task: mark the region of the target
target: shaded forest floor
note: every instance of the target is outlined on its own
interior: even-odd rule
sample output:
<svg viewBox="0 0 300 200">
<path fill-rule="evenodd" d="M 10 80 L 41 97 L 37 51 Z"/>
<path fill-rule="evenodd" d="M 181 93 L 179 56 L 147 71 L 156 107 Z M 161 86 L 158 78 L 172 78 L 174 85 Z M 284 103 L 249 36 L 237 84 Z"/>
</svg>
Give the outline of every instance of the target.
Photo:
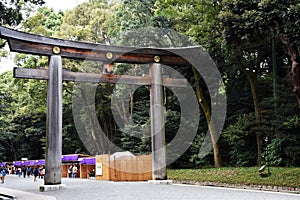
<svg viewBox="0 0 300 200">
<path fill-rule="evenodd" d="M 182 183 L 188 183 L 206 185 L 229 186 L 236 185 L 256 188 L 257 189 L 269 188 L 273 190 L 293 190 L 300 193 L 300 168 L 292 168 L 274 167 L 270 167 L 271 174 L 263 177 L 258 174 L 259 167 L 242 167 L 240 168 L 216 168 L 194 169 L 168 169 L 168 179 L 181 182 Z M 268 173 L 267 167 L 263 173 L 266 174 Z"/>
</svg>

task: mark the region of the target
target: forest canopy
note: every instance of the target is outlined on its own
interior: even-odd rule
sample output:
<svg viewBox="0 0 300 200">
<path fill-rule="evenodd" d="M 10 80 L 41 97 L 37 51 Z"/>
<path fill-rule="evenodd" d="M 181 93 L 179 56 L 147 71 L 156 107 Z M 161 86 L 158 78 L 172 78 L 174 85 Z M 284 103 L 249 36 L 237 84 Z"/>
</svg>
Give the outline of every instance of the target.
<svg viewBox="0 0 300 200">
<path fill-rule="evenodd" d="M 186 121 L 188 127 L 198 126 L 196 135 L 186 151 L 169 166 L 175 168 L 213 166 L 251 166 L 262 165 L 268 160 L 272 166 L 300 166 L 300 148 L 298 142 L 300 138 L 300 117 L 299 113 L 300 97 L 300 18 L 300 4 L 298 0 L 280 1 L 255 0 L 250 2 L 243 0 L 90 0 L 70 10 L 55 12 L 52 8 L 43 7 L 43 0 L 30 0 L 26 1 L 8 1 L 0 2 L 0 10 L 1 16 L 0 25 L 35 34 L 71 40 L 110 45 L 170 47 L 181 47 L 201 45 L 214 61 L 223 79 L 227 103 L 226 119 L 222 133 L 210 154 L 203 158 L 199 156 L 199 150 L 207 133 L 213 140 L 215 136 L 215 124 L 211 122 L 212 100 L 203 76 L 190 67 L 172 67 L 186 79 L 195 92 L 200 112 L 197 123 Z M 91 126 L 79 131 L 74 118 L 73 95 L 83 90 L 86 85 L 79 85 L 71 81 L 64 81 L 63 86 L 63 154 L 81 153 L 91 154 L 84 144 L 88 143 L 92 145 L 97 143 L 89 132 L 98 132 L 100 127 L 112 143 L 119 148 L 137 154 L 146 154 L 151 152 L 149 86 L 130 88 L 120 85 L 99 83 L 94 85 L 95 93 L 95 108 L 99 127 Z M 19 160 L 24 157 L 31 159 L 45 158 L 47 82 L 42 80 L 14 79 L 11 71 L 0 74 L 0 162 Z M 181 106 L 176 94 L 169 88 L 165 88 L 164 93 L 166 142 L 170 143 L 180 128 L 181 118 Z M 82 62 L 77 60 L 63 59 L 63 69 L 75 72 L 102 73 L 103 62 Z M 35 69 L 48 67 L 48 57 L 25 54 L 15 54 L 14 61 L 16 66 Z M 149 66 L 123 64 L 117 63 L 114 67 L 114 73 L 120 75 L 137 75 L 142 76 L 149 73 Z M 91 106 L 83 103 L 82 108 L 77 109 L 82 125 L 90 120 L 82 114 Z M 7 52 L 3 48 L 6 44 L 5 40 L 0 40 L 2 56 L 7 56 Z M 99 154 L 111 153 L 117 149 L 100 149 Z M 128 95 L 129 101 L 119 98 L 117 103 L 112 102 L 114 98 Z M 115 118 L 114 113 L 118 113 L 121 124 Z M 36 9 L 27 9 L 34 5 Z"/>
</svg>

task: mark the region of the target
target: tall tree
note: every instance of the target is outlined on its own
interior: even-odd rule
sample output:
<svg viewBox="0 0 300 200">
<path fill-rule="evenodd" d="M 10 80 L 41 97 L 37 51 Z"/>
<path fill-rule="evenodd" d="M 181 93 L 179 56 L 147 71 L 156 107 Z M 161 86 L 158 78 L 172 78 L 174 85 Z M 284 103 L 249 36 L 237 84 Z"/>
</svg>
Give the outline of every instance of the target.
<svg viewBox="0 0 300 200">
<path fill-rule="evenodd" d="M 217 24 L 217 20 L 218 14 L 220 8 L 219 1 L 202 1 L 190 0 L 186 1 L 182 0 L 178 1 L 170 0 L 165 1 L 156 1 L 156 15 L 161 16 L 165 16 L 168 20 L 171 27 L 178 31 L 187 35 L 193 40 L 207 48 L 213 54 L 213 58 L 219 56 L 220 54 L 216 55 L 215 52 L 220 45 L 220 34 L 216 28 Z M 201 77 L 199 73 L 193 67 L 196 94 L 202 109 L 205 115 L 206 121 L 207 122 L 213 146 L 214 158 L 214 165 L 219 168 L 222 164 L 221 157 L 221 153 L 219 149 L 219 145 L 217 139 L 217 133 L 215 127 L 215 123 L 211 118 L 211 108 L 209 100 L 205 93 L 204 87 L 201 83 Z M 223 59 L 217 59 L 220 61 Z M 211 31 L 213 29 L 216 31 Z"/>
<path fill-rule="evenodd" d="M 240 70 L 245 73 L 247 78 L 250 82 L 254 105 L 257 127 L 261 127 L 261 116 L 260 101 L 258 97 L 258 77 L 261 77 L 266 71 L 265 67 L 271 67 L 270 60 L 271 55 L 267 52 L 271 52 L 272 27 L 275 23 L 277 28 L 279 28 L 278 24 L 273 20 L 278 20 L 278 16 L 283 17 L 287 20 L 285 15 L 282 13 L 292 13 L 288 10 L 292 7 L 294 11 L 294 15 L 297 7 L 291 5 L 293 1 L 287 2 L 276 2 L 258 1 L 248 2 L 241 0 L 237 1 L 229 0 L 221 2 L 223 3 L 222 10 L 220 13 L 220 18 L 222 22 L 221 29 L 223 33 L 223 38 L 227 43 L 232 52 L 234 62 L 236 62 Z M 299 73 L 297 65 L 297 53 L 294 48 L 297 41 L 293 41 L 293 44 L 287 44 L 290 48 L 288 49 L 293 56 L 292 60 L 293 64 L 292 73 L 295 93 L 298 91 L 296 81 L 299 77 Z M 262 159 L 261 160 L 262 147 L 262 134 L 261 129 L 258 129 L 256 133 L 257 143 L 258 160 L 257 162 L 260 166 Z M 286 30 L 292 30 L 290 23 L 289 26 Z"/>
<path fill-rule="evenodd" d="M 283 1 L 261 2 L 261 6 L 265 11 L 269 21 L 271 21 L 271 26 L 276 29 L 277 34 L 279 39 L 290 58 L 291 63 L 291 67 L 290 76 L 292 84 L 294 88 L 293 90 L 298 100 L 299 108 L 300 106 L 300 56 L 299 52 L 300 40 L 299 38 L 300 34 L 300 27 L 299 29 L 300 19 L 296 16 L 299 16 L 300 12 L 300 3 L 296 0 L 292 0 L 288 1 Z"/>
<path fill-rule="evenodd" d="M 89 84 L 69 83 L 68 91 L 76 98 L 80 98 L 81 105 L 75 108 L 73 106 L 73 114 L 77 132 L 85 145 L 88 146 L 88 150 L 93 154 L 109 153 L 108 139 L 113 135 L 115 129 L 110 109 L 110 97 L 113 87 L 109 84 Z M 64 16 L 60 30 L 55 33 L 55 36 L 66 39 L 80 41 L 86 41 L 96 43 L 109 43 L 109 39 L 107 35 L 107 21 L 114 10 L 115 2 L 113 1 L 99 0 L 92 0 L 79 5 L 72 10 L 67 11 Z M 95 73 L 102 73 L 104 63 L 100 62 L 89 61 L 88 58 L 84 62 L 67 59 L 62 62 L 64 62 L 63 66 L 73 71 L 77 71 Z M 93 91 L 96 96 L 96 101 L 91 101 L 88 97 Z M 102 130 L 107 135 L 99 134 Z M 69 103 L 72 104 L 72 98 Z M 68 106 L 71 110 L 71 105 Z M 96 116 L 94 113 L 96 109 Z"/>
</svg>

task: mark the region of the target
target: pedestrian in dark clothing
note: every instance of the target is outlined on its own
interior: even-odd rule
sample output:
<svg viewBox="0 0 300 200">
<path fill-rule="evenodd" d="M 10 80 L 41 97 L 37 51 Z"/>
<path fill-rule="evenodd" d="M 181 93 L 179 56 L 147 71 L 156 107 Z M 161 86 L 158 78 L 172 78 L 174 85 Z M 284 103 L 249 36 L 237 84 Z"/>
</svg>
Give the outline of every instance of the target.
<svg viewBox="0 0 300 200">
<path fill-rule="evenodd" d="M 35 168 L 33 172 L 34 178 L 34 182 L 36 182 L 39 175 L 39 171 L 38 168 Z"/>
<path fill-rule="evenodd" d="M 30 167 L 28 166 L 27 171 L 27 175 L 29 178 L 32 172 Z"/>
<path fill-rule="evenodd" d="M 27 170 L 25 166 L 23 166 L 22 171 L 24 179 L 25 177 L 26 179 Z"/>
<path fill-rule="evenodd" d="M 43 179 L 44 175 L 44 171 L 45 171 L 43 167 L 42 166 L 39 170 L 39 178 Z"/>
</svg>

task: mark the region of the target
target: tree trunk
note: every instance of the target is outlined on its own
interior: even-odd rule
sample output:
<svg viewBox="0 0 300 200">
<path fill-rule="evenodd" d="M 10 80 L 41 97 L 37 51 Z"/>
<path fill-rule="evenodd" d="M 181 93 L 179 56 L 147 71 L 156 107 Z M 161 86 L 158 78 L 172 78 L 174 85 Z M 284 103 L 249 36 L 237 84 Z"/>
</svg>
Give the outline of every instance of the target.
<svg viewBox="0 0 300 200">
<path fill-rule="evenodd" d="M 290 72 L 290 76 L 293 87 L 294 87 L 293 92 L 295 92 L 295 93 L 297 97 L 299 108 L 300 106 L 300 59 L 299 52 L 296 46 L 292 44 L 288 44 L 287 46 L 287 50 L 290 56 L 290 57 L 292 64 L 292 68 Z"/>
<path fill-rule="evenodd" d="M 300 108 L 300 70 L 299 57 L 298 55 L 296 59 L 295 57 L 296 57 L 296 53 L 295 52 L 295 56 L 291 56 L 292 57 L 292 61 L 293 61 L 291 74 L 292 82 L 294 86 L 294 92 L 296 93 L 298 101 L 299 106 Z"/>
<path fill-rule="evenodd" d="M 128 125 L 129 123 L 128 112 L 127 114 L 128 111 L 126 109 L 125 103 L 123 99 L 121 103 L 122 107 L 122 111 L 123 115 L 122 113 L 123 117 L 123 118 L 125 125 Z"/>
<path fill-rule="evenodd" d="M 214 159 L 215 167 L 220 167 L 222 166 L 221 155 L 219 150 L 219 146 L 218 142 L 216 138 L 216 133 L 215 126 L 214 121 L 213 123 L 210 119 L 209 126 L 209 130 L 211 134 L 212 143 L 213 145 Z M 209 115 L 206 116 L 206 120 L 207 118 L 211 119 L 211 115 L 209 111 Z M 208 108 L 209 110 L 209 107 Z"/>
<path fill-rule="evenodd" d="M 255 121 L 256 127 L 255 131 L 256 133 L 257 151 L 257 165 L 260 166 L 261 166 L 262 160 L 262 137 L 261 132 L 259 128 L 261 124 L 260 111 L 259 103 L 258 98 L 258 92 L 257 79 L 257 75 L 253 73 L 249 72 L 245 72 L 246 76 L 250 83 L 254 106 L 255 114 Z"/>
<path fill-rule="evenodd" d="M 132 116 L 133 115 L 134 103 L 133 93 L 130 93 L 130 115 Z"/>
<path fill-rule="evenodd" d="M 273 20 L 275 27 L 279 34 L 279 38 L 282 44 L 284 45 L 285 49 L 285 50 L 289 55 L 292 63 L 291 66 L 290 76 L 293 87 L 293 91 L 296 95 L 298 102 L 299 108 L 300 106 L 300 58 L 299 51 L 297 47 L 294 43 L 290 43 L 288 37 L 283 33 L 282 28 L 283 23 L 280 17 L 278 17 Z"/>
<path fill-rule="evenodd" d="M 93 144 L 95 153 L 100 154 L 98 155 L 103 154 L 106 148 L 105 148 L 106 146 L 104 142 L 104 139 L 102 134 L 99 134 L 99 128 L 97 123 L 95 123 L 95 119 L 97 119 L 97 117 L 92 115 L 94 106 L 93 105 L 89 105 L 89 102 L 87 102 L 87 98 L 86 96 L 85 89 L 81 88 L 80 87 L 82 101 L 83 103 L 85 115 L 87 118 L 88 124 L 91 132 L 90 132 Z"/>
<path fill-rule="evenodd" d="M 219 149 L 218 141 L 217 141 L 216 137 L 216 133 L 215 126 L 213 121 L 211 121 L 211 112 L 210 107 L 206 100 L 202 89 L 200 85 L 200 76 L 198 72 L 193 68 L 193 70 L 195 78 L 195 82 L 196 92 L 197 98 L 204 112 L 208 126 L 212 142 L 214 155 L 214 166 L 216 167 L 220 167 L 222 166 L 221 155 Z"/>
</svg>

